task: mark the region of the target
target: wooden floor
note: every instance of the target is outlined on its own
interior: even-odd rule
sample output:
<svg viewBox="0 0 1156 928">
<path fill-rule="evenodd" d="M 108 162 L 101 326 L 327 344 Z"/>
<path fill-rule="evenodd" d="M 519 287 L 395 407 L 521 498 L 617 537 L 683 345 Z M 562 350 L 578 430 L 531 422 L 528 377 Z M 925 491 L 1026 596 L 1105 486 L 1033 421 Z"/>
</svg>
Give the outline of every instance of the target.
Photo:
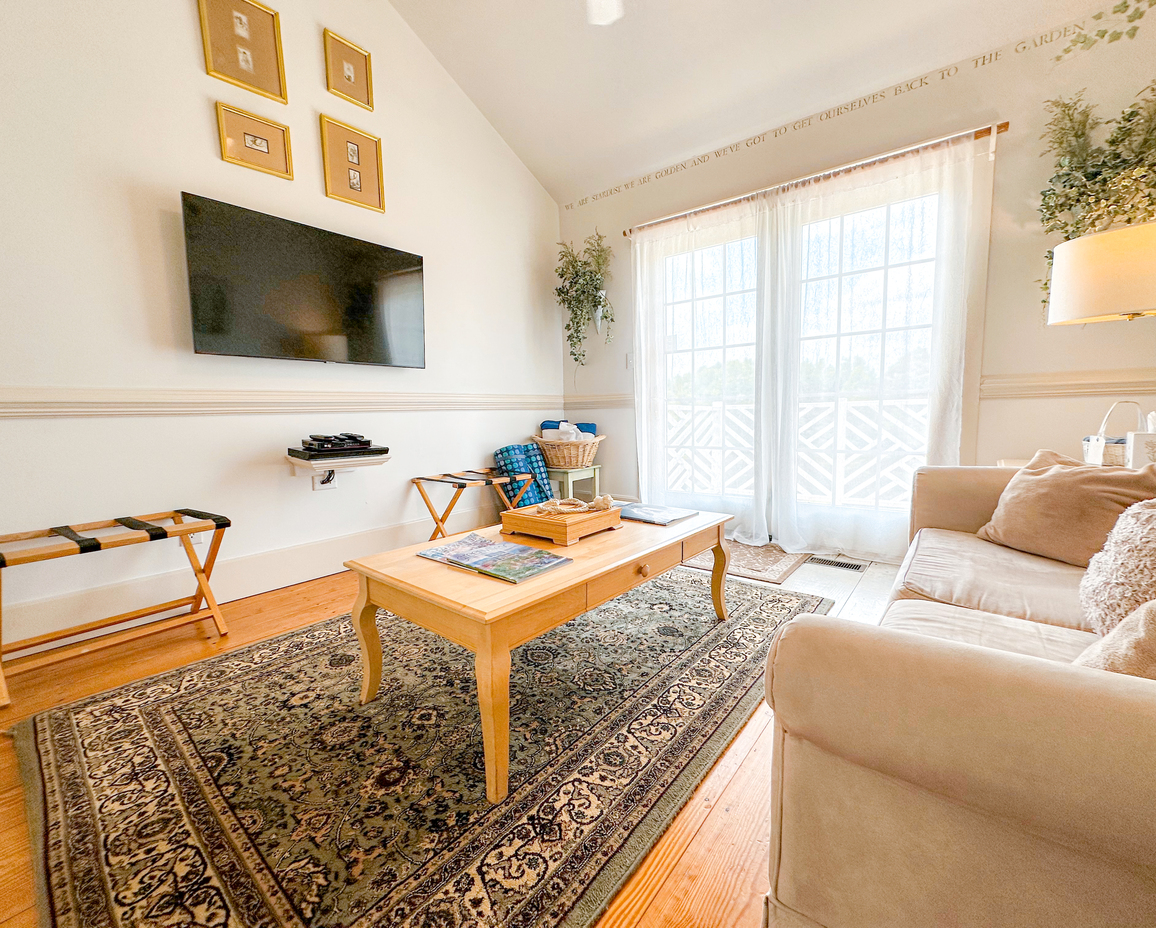
<svg viewBox="0 0 1156 928">
<path fill-rule="evenodd" d="M 770 711 L 764 704 L 727 750 L 599 922 L 598 928 L 675 928 L 752 928 L 760 923 L 762 895 L 767 889 L 769 782 L 771 743 Z M 350 611 L 357 590 L 353 574 L 345 572 L 223 605 L 230 634 L 218 642 L 199 626 L 176 629 L 123 646 L 8 678 L 14 706 L 0 710 L 0 730 L 8 730 L 17 720 L 49 708 Z M 15 754 L 10 738 L 0 738 L 0 928 L 34 928 L 38 924 L 33 893 L 30 848 Z M 804 563 L 782 587 L 834 599 L 833 614 L 861 621 L 878 622 L 896 567 L 873 563 L 863 574 Z"/>
</svg>

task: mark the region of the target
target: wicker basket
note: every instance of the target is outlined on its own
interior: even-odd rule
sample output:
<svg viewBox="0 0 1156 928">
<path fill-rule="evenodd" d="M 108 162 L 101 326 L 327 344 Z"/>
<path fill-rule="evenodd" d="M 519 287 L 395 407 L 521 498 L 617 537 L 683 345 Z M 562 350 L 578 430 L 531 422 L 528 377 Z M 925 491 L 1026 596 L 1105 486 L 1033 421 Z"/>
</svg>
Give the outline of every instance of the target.
<svg viewBox="0 0 1156 928">
<path fill-rule="evenodd" d="M 1142 409 L 1138 403 L 1131 401 L 1116 401 L 1109 409 L 1102 422 L 1098 433 L 1094 436 L 1086 436 L 1083 441 L 1083 451 L 1085 463 L 1115 466 L 1124 466 L 1127 462 L 1127 448 L 1126 439 L 1106 437 L 1106 432 L 1110 416 L 1117 406 L 1124 405 L 1136 406 L 1137 416 L 1137 431 L 1146 431 L 1147 425 Z M 1099 455 L 1093 439 L 1100 439 L 1104 440 L 1102 460 L 1098 460 Z"/>
<path fill-rule="evenodd" d="M 535 436 L 531 438 L 541 448 L 548 467 L 560 469 L 571 469 L 588 467 L 592 465 L 600 443 L 606 436 L 597 436 L 591 440 L 567 441 L 556 441 L 546 440 Z"/>
</svg>

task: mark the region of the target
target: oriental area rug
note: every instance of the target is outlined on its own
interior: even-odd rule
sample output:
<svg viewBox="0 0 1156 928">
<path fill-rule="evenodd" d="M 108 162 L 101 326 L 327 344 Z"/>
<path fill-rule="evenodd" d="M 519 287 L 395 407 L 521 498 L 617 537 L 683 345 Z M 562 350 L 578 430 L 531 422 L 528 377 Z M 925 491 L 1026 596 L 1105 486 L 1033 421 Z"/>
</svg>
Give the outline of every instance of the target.
<svg viewBox="0 0 1156 928">
<path fill-rule="evenodd" d="M 731 541 L 728 574 L 771 583 L 782 583 L 796 569 L 808 560 L 810 553 L 790 554 L 777 545 L 772 543 L 762 546 L 753 546 Z M 708 550 L 687 561 L 686 565 L 709 570 L 713 568 L 713 553 Z"/>
<path fill-rule="evenodd" d="M 471 653 L 384 611 L 378 619 L 385 658 L 381 693 L 370 705 L 359 706 L 360 657 L 347 615 L 40 714 L 17 728 L 17 740 L 29 808 L 44 923 L 61 928 L 135 926 L 212 926 L 222 928 L 459 928 L 591 926 L 760 703 L 764 660 L 776 628 L 799 613 L 829 609 L 829 600 L 740 581 L 727 581 L 730 621 L 715 619 L 707 574 L 680 567 L 514 650 L 511 678 L 510 794 L 496 806 L 485 799 L 483 751 Z"/>
</svg>

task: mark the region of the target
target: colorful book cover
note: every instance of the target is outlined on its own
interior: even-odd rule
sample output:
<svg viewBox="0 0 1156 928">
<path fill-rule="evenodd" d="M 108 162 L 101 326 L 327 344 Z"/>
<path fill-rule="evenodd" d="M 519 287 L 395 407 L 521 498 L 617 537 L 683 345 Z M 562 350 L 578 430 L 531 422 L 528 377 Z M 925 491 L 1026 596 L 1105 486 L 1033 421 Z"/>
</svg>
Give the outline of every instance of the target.
<svg viewBox="0 0 1156 928">
<path fill-rule="evenodd" d="M 665 526 L 697 514 L 697 511 L 664 506 L 635 503 L 631 503 L 622 506 L 621 518 L 629 520 L 638 521 Z"/>
<path fill-rule="evenodd" d="M 444 563 L 452 563 L 450 558 L 460 555 L 467 556 L 480 550 L 492 549 L 498 544 L 475 533 L 471 533 L 462 539 L 437 547 L 428 549 L 418 552 L 419 556 Z"/>
<path fill-rule="evenodd" d="M 509 542 L 494 542 L 475 533 L 471 533 L 458 541 L 419 552 L 419 556 L 456 566 L 465 568 L 512 583 L 517 583 L 557 567 L 572 563 L 571 559 L 563 557 L 532 547 Z"/>
</svg>

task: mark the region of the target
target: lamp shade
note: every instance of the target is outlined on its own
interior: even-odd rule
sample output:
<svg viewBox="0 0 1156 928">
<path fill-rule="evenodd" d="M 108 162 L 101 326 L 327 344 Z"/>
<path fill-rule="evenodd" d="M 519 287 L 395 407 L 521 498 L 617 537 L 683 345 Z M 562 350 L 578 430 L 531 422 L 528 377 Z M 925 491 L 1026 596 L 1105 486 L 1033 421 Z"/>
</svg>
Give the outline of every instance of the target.
<svg viewBox="0 0 1156 928">
<path fill-rule="evenodd" d="M 604 26 L 611 25 L 624 15 L 624 5 L 623 0 L 587 0 L 587 14 L 588 22 L 593 25 Z"/>
<path fill-rule="evenodd" d="M 1078 324 L 1128 319 L 1141 315 L 1156 315 L 1156 221 L 1084 236 L 1061 243 L 1055 248 L 1048 309 L 1048 325 Z"/>
</svg>

